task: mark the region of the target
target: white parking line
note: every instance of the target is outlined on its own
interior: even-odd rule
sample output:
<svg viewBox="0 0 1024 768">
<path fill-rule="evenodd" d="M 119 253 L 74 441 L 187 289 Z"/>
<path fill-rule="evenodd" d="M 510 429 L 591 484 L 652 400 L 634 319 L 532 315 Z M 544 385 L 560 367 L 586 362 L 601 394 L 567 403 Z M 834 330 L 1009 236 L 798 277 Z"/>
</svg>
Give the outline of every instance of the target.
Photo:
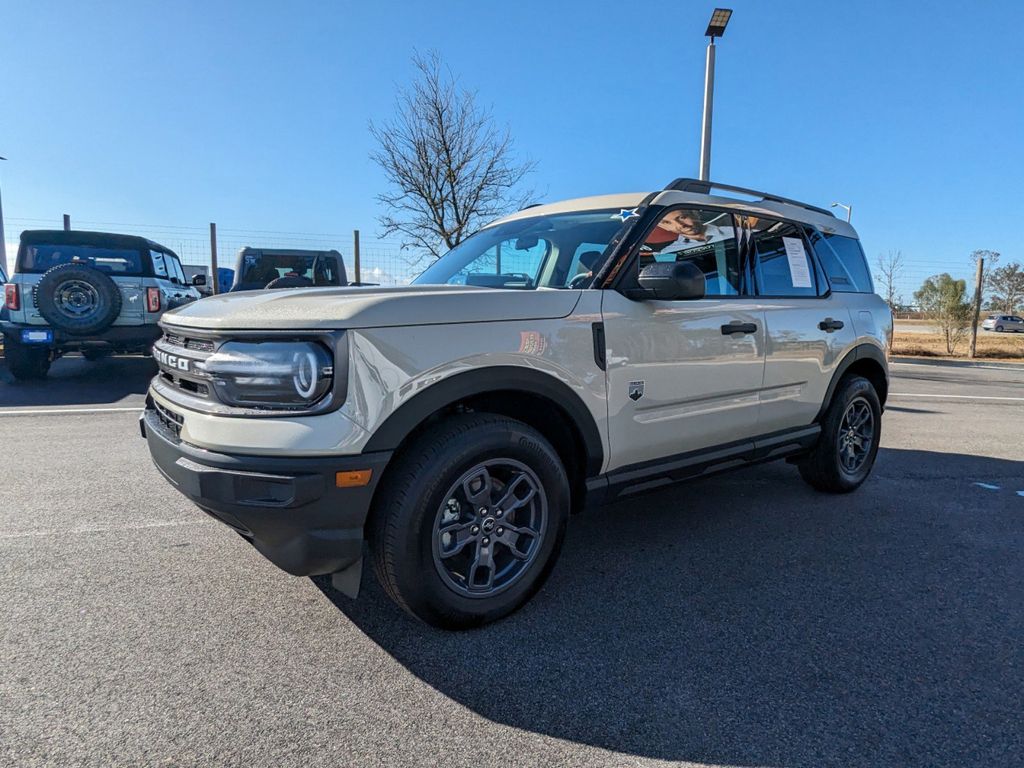
<svg viewBox="0 0 1024 768">
<path fill-rule="evenodd" d="M 108 527 L 92 527 L 64 528 L 56 530 L 40 530 L 15 533 L 0 533 L 0 540 L 37 537 L 62 537 L 68 534 L 88 534 L 140 530 L 165 527 L 175 527 L 195 525 L 214 525 L 213 521 L 201 519 L 184 521 L 143 523 L 135 525 Z"/>
<path fill-rule="evenodd" d="M 982 400 L 1010 401 L 1015 402 L 1024 402 L 1024 397 L 990 396 L 961 395 L 945 394 L 915 393 L 890 393 L 889 397 L 912 397 L 929 398 L 952 399 Z"/>
<path fill-rule="evenodd" d="M 9 410 L 0 408 L 0 416 L 15 416 L 38 415 L 65 414 L 82 414 L 101 413 L 124 412 L 139 412 L 145 409 L 141 406 L 137 407 L 119 407 L 97 408 L 51 408 L 29 409 L 13 409 Z"/>
</svg>

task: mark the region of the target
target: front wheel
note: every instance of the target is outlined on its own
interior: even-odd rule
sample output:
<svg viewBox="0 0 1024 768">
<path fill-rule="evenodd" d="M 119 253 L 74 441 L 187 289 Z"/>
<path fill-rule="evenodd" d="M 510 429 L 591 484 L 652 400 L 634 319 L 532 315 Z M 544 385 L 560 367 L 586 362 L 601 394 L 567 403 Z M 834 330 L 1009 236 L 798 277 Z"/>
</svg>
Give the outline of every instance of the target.
<svg viewBox="0 0 1024 768">
<path fill-rule="evenodd" d="M 43 347 L 33 347 L 24 345 L 19 341 L 10 336 L 5 336 L 4 355 L 7 366 L 14 378 L 20 381 L 40 380 L 46 377 L 50 367 L 50 349 Z"/>
<path fill-rule="evenodd" d="M 439 628 L 458 629 L 479 626 L 508 615 L 529 600 L 544 583 L 553 566 L 565 535 L 569 505 L 569 484 L 560 458 L 545 438 L 533 428 L 512 419 L 488 414 L 463 414 L 444 421 L 425 432 L 403 451 L 387 474 L 370 523 L 370 543 L 378 579 L 395 602 L 416 617 Z"/>
<path fill-rule="evenodd" d="M 995 326 L 995 331 L 998 332 L 1002 333 L 1004 330 L 1004 326 L 1000 325 Z"/>
<path fill-rule="evenodd" d="M 822 421 L 822 431 L 817 444 L 797 465 L 803 479 L 814 488 L 824 492 L 845 493 L 855 490 L 869 475 L 876 457 L 880 438 L 881 408 L 877 392 L 868 380 L 859 376 L 849 376 L 841 382 Z"/>
</svg>

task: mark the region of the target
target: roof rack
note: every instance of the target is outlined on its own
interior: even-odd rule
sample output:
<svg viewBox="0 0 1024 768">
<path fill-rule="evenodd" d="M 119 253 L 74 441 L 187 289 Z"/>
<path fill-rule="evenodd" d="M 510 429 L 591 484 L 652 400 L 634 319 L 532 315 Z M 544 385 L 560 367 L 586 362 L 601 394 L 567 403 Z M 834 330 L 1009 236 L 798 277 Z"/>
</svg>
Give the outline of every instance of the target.
<svg viewBox="0 0 1024 768">
<path fill-rule="evenodd" d="M 675 179 L 664 189 L 709 195 L 713 188 L 759 197 L 763 200 L 777 202 L 795 206 L 834 217 L 834 213 L 830 210 L 787 198 L 747 188 L 714 182 L 683 177 Z"/>
</svg>

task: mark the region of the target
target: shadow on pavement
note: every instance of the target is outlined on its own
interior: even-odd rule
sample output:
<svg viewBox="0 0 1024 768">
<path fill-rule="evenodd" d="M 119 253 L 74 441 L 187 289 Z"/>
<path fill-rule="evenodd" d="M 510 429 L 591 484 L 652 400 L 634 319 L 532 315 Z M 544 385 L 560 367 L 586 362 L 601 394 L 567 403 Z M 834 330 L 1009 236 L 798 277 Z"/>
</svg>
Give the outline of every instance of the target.
<svg viewBox="0 0 1024 768">
<path fill-rule="evenodd" d="M 76 355 L 59 358 L 52 366 L 45 380 L 20 382 L 13 378 L 4 364 L 0 362 L 0 407 L 37 407 L 67 405 L 109 405 L 129 398 L 141 405 L 149 383 L 158 369 L 152 358 L 137 356 L 116 356 L 93 362 Z"/>
<path fill-rule="evenodd" d="M 802 484 L 791 466 L 776 464 L 713 478 L 573 518 L 563 555 L 548 585 L 522 611 L 495 625 L 465 634 L 433 630 L 410 619 L 385 599 L 368 568 L 361 599 L 349 602 L 319 577 L 316 585 L 363 631 L 422 681 L 490 720 L 529 731 L 638 756 L 744 766 L 907 765 L 1011 765 L 1024 749 L 1024 642 L 1024 497 L 1024 463 L 962 455 L 891 449 L 881 451 L 874 476 L 856 493 L 844 496 L 819 495 Z M 978 480 L 1001 487 L 989 492 L 971 484 Z"/>
</svg>

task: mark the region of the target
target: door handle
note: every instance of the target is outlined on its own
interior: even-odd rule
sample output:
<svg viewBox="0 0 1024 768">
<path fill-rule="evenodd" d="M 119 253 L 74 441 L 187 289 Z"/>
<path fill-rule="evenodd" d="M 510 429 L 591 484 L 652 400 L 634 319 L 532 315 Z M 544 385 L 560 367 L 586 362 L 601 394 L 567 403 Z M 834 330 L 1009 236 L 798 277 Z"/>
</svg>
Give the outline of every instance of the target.
<svg viewBox="0 0 1024 768">
<path fill-rule="evenodd" d="M 834 320 L 831 318 L 826 318 L 818 324 L 819 329 L 829 333 L 840 330 L 844 327 L 844 323 L 839 320 Z"/>
<path fill-rule="evenodd" d="M 754 323 L 729 323 L 721 326 L 721 333 L 724 335 L 730 335 L 735 333 L 750 334 L 756 333 L 759 327 Z"/>
</svg>

